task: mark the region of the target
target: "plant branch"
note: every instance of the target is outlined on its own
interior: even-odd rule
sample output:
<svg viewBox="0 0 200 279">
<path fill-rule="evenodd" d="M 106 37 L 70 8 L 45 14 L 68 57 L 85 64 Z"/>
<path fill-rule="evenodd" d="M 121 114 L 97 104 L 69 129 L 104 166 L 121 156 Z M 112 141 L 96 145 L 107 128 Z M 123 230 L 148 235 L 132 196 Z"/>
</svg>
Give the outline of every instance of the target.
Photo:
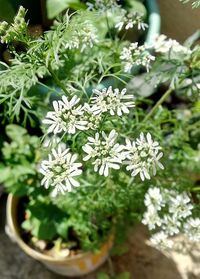
<svg viewBox="0 0 200 279">
<path fill-rule="evenodd" d="M 146 122 L 154 113 L 157 109 L 166 99 L 172 92 L 174 90 L 171 88 L 169 88 L 163 95 L 159 100 L 150 111 L 146 116 L 143 121 L 144 122 Z"/>
<path fill-rule="evenodd" d="M 66 95 L 70 95 L 68 91 L 67 90 L 64 85 L 59 79 L 52 69 L 53 68 L 49 67 L 49 71 L 55 82 L 66 94 Z"/>
</svg>

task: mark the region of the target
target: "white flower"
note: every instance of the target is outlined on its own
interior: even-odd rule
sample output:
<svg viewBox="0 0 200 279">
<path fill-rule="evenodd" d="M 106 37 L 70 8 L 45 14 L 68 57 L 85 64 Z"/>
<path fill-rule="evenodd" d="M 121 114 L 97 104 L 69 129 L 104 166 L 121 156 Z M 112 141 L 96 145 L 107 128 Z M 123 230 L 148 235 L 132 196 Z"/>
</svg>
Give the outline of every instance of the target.
<svg viewBox="0 0 200 279">
<path fill-rule="evenodd" d="M 185 47 L 180 44 L 175 40 L 171 39 L 166 39 L 168 38 L 164 35 L 160 35 L 160 36 L 155 37 L 155 39 L 152 47 L 154 48 L 156 52 L 163 53 L 168 53 L 170 50 L 170 52 L 186 54 L 190 54 L 191 52 L 191 50 Z"/>
<path fill-rule="evenodd" d="M 164 214 L 163 223 L 163 228 L 167 234 L 171 236 L 174 235 L 178 234 L 180 231 L 181 223 L 178 218 L 177 219 L 175 215 L 169 216 L 171 215 L 166 214 L 165 216 Z"/>
<path fill-rule="evenodd" d="M 173 195 L 170 199 L 169 212 L 173 214 L 175 216 L 180 219 L 183 218 L 185 218 L 191 215 L 192 213 L 193 206 L 191 203 L 191 201 L 187 194 L 184 191 L 184 193 L 177 195 L 174 198 Z"/>
<path fill-rule="evenodd" d="M 148 192 L 145 194 L 145 198 L 144 203 L 147 208 L 152 207 L 156 209 L 157 210 L 161 210 L 161 207 L 164 206 L 163 201 L 163 199 L 160 189 L 156 187 L 152 187 L 154 188 L 149 188 Z"/>
<path fill-rule="evenodd" d="M 121 93 L 118 88 L 113 89 L 111 85 L 109 88 L 104 88 L 104 89 L 100 91 L 96 89 L 92 92 L 97 96 L 95 96 L 91 98 L 92 104 L 96 105 L 96 112 L 98 113 L 102 112 L 106 112 L 108 111 L 112 116 L 116 114 L 120 116 L 124 113 L 129 113 L 129 108 L 131 108 L 135 106 L 134 100 L 133 102 L 134 96 L 132 95 L 127 95 L 126 92 L 126 88 L 122 89 Z"/>
<path fill-rule="evenodd" d="M 102 115 L 97 106 L 95 105 L 91 106 L 90 104 L 86 103 L 85 103 L 83 108 L 84 112 L 81 119 L 87 121 L 87 129 L 91 129 L 94 130 L 98 129 L 99 126 L 102 121 Z"/>
<path fill-rule="evenodd" d="M 137 26 L 138 30 L 145 30 L 148 26 L 148 24 L 144 23 L 143 20 L 143 14 L 140 14 L 136 12 L 134 13 L 128 13 L 125 11 L 122 15 L 121 21 L 116 24 L 115 27 L 116 28 L 120 31 L 123 27 L 127 30 L 132 28 L 136 26 Z"/>
<path fill-rule="evenodd" d="M 156 228 L 156 226 L 161 227 L 162 224 L 162 220 L 157 213 L 156 209 L 152 206 L 144 213 L 142 221 L 143 224 L 148 226 L 149 230 L 152 230 Z"/>
<path fill-rule="evenodd" d="M 48 160 L 46 160 L 42 161 L 40 171 L 44 176 L 44 177 L 41 182 L 41 183 L 46 189 L 50 187 L 48 186 L 54 187 L 54 195 L 58 194 L 60 191 L 63 195 L 66 191 L 68 192 L 72 191 L 72 187 L 78 187 L 80 183 L 76 181 L 73 177 L 80 175 L 83 171 L 79 168 L 83 165 L 80 163 L 75 163 L 76 159 L 77 159 L 77 155 L 73 154 L 73 155 L 69 152 L 69 148 L 63 151 L 62 150 L 61 146 L 59 145 L 57 150 L 53 149 L 51 154 L 49 154 L 49 156 Z"/>
<path fill-rule="evenodd" d="M 157 246 L 163 249 L 169 248 L 170 250 L 173 246 L 174 242 L 172 240 L 168 239 L 168 235 L 166 234 L 162 231 L 159 232 L 153 235 L 150 239 L 151 243 L 155 246 Z"/>
<path fill-rule="evenodd" d="M 200 218 L 189 218 L 185 224 L 184 225 L 185 232 L 187 236 L 188 236 L 191 241 L 195 242 L 199 242 L 200 240 Z"/>
<path fill-rule="evenodd" d="M 130 72 L 132 67 L 135 65 L 135 66 L 139 66 L 140 65 L 146 67 L 147 72 L 149 72 L 150 66 L 151 61 L 155 61 L 155 57 L 150 54 L 146 45 L 138 46 L 138 43 L 131 43 L 129 47 L 127 48 L 128 47 L 123 48 L 120 58 L 122 61 L 124 65 L 124 71 L 126 72 Z"/>
<path fill-rule="evenodd" d="M 97 29 L 88 21 L 86 21 L 84 26 L 81 26 L 81 28 L 77 28 L 71 35 L 70 34 L 67 43 L 65 44 L 65 48 L 68 49 L 80 49 L 81 53 L 82 52 L 88 47 L 92 48 L 94 44 L 98 42 Z"/>
<path fill-rule="evenodd" d="M 62 100 L 56 101 L 53 102 L 54 111 L 48 112 L 45 119 L 43 121 L 44 124 L 46 124 L 50 125 L 47 132 L 49 133 L 53 132 L 55 134 L 62 132 L 66 132 L 70 134 L 74 134 L 76 131 L 76 129 L 80 130 L 84 130 L 86 129 L 87 121 L 80 120 L 80 117 L 83 113 L 82 107 L 77 105 L 80 99 L 76 96 L 73 96 L 71 100 L 67 100 L 69 99 L 65 96 L 62 96 Z"/>
<path fill-rule="evenodd" d="M 82 159 L 85 161 L 92 159 L 94 160 L 92 164 L 94 165 L 94 171 L 96 172 L 98 171 L 100 175 L 108 176 L 110 167 L 112 169 L 119 169 L 122 162 L 122 156 L 121 152 L 123 148 L 123 146 L 122 146 L 117 143 L 115 143 L 117 136 L 116 130 L 112 130 L 108 136 L 103 132 L 102 131 L 101 137 L 99 133 L 95 133 L 95 138 L 89 137 L 88 138 L 88 143 L 83 146 L 83 150 L 88 154 Z"/>
<path fill-rule="evenodd" d="M 132 142 L 128 139 L 126 139 L 126 146 L 123 148 L 128 151 L 125 152 L 126 156 L 126 160 L 125 162 L 127 165 L 126 169 L 131 172 L 131 176 L 135 176 L 140 173 L 140 177 L 143 182 L 146 179 L 150 179 L 150 175 L 151 171 L 155 176 L 156 174 L 156 168 L 158 167 L 162 169 L 164 169 L 163 165 L 158 161 L 162 158 L 163 154 L 163 153 L 159 151 L 162 149 L 157 141 L 153 141 L 150 133 L 147 133 L 146 138 L 143 133 L 141 133 L 139 138 Z"/>
</svg>

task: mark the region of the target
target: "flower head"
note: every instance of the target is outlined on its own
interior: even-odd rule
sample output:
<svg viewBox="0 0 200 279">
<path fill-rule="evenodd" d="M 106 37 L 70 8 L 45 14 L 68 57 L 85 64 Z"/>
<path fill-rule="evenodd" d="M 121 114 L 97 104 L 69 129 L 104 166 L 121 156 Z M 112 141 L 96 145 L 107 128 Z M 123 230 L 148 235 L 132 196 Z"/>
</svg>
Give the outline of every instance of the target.
<svg viewBox="0 0 200 279">
<path fill-rule="evenodd" d="M 185 54 L 190 54 L 191 52 L 191 50 L 186 47 L 185 47 L 180 44 L 175 40 L 171 39 L 166 39 L 168 38 L 164 35 L 161 35 L 156 37 L 153 44 L 153 48 L 154 48 L 156 52 L 163 53 L 174 52 L 176 54 L 180 53 Z"/>
<path fill-rule="evenodd" d="M 80 163 L 75 163 L 76 159 L 77 159 L 77 155 L 73 155 L 69 152 L 69 148 L 62 151 L 60 144 L 57 149 L 53 149 L 51 154 L 49 154 L 49 156 L 48 160 L 46 160 L 42 161 L 40 171 L 44 176 L 41 183 L 45 188 L 49 188 L 49 186 L 54 187 L 53 194 L 55 195 L 60 192 L 63 194 L 67 191 L 68 192 L 72 191 L 73 186 L 74 187 L 78 187 L 80 183 L 76 181 L 73 177 L 80 175 L 83 171 L 79 168 L 83 165 Z"/>
<path fill-rule="evenodd" d="M 150 175 L 151 171 L 155 176 L 157 167 L 164 169 L 163 165 L 158 161 L 162 158 L 163 154 L 163 153 L 159 151 L 162 149 L 157 141 L 153 141 L 150 133 L 147 133 L 146 138 L 143 133 L 141 133 L 139 138 L 132 142 L 128 139 L 126 139 L 126 146 L 123 148 L 127 151 L 125 152 L 126 156 L 126 160 L 125 162 L 127 165 L 126 169 L 131 172 L 131 176 L 135 176 L 140 173 L 140 177 L 143 182 L 146 179 L 150 179 Z"/>
<path fill-rule="evenodd" d="M 84 121 L 80 119 L 80 117 L 83 113 L 82 107 L 77 105 L 80 99 L 76 96 L 73 96 L 71 100 L 68 100 L 67 96 L 62 96 L 62 100 L 56 101 L 53 102 L 54 111 L 51 111 L 47 113 L 46 117 L 43 121 L 44 124 L 46 124 L 50 125 L 48 129 L 48 133 L 54 132 L 52 133 L 56 134 L 62 132 L 66 132 L 70 134 L 74 134 L 76 131 L 76 129 L 80 130 L 84 130 L 86 129 L 87 121 Z"/>
<path fill-rule="evenodd" d="M 152 188 L 151 187 L 145 195 L 145 198 L 144 203 L 146 207 L 152 207 L 156 209 L 156 210 L 160 210 L 163 205 L 164 205 L 163 202 L 163 197 L 159 188 L 155 187 Z"/>
<path fill-rule="evenodd" d="M 144 214 L 142 221 L 142 222 L 144 225 L 148 225 L 149 230 L 152 230 L 156 228 L 156 226 L 161 227 L 162 223 L 162 219 L 159 216 L 156 210 L 152 207 L 150 207 Z"/>
<path fill-rule="evenodd" d="M 115 26 L 119 31 L 123 28 L 126 30 L 130 29 L 136 26 L 138 29 L 139 30 L 145 30 L 148 26 L 149 25 L 144 22 L 143 21 L 143 14 L 141 14 L 137 12 L 131 13 L 127 13 L 126 10 L 123 14 L 122 20 L 118 22 Z"/>
<path fill-rule="evenodd" d="M 200 241 L 200 218 L 189 218 L 185 224 L 184 225 L 185 232 L 187 236 L 188 236 L 191 241 L 198 242 Z"/>
<path fill-rule="evenodd" d="M 146 45 L 138 46 L 138 43 L 131 43 L 129 47 L 124 47 L 121 54 L 120 58 L 124 64 L 124 71 L 127 72 L 131 72 L 132 67 L 135 65 L 135 66 L 139 66 L 140 65 L 145 67 L 147 71 L 148 72 L 149 72 L 150 66 L 151 61 L 155 61 L 155 57 L 150 54 Z"/>
<path fill-rule="evenodd" d="M 117 137 L 117 134 L 115 130 L 112 130 L 108 136 L 107 136 L 103 131 L 101 135 L 98 133 L 95 134 L 95 138 L 89 137 L 88 138 L 88 143 L 83 146 L 83 150 L 88 154 L 82 159 L 85 161 L 90 160 L 88 159 L 93 159 L 94 171 L 96 172 L 98 171 L 100 175 L 108 176 L 109 172 L 109 169 L 119 169 L 122 162 L 122 154 L 121 152 L 123 148 L 124 147 L 115 142 Z"/>
<path fill-rule="evenodd" d="M 179 194 L 173 197 L 173 195 L 170 199 L 170 203 L 169 212 L 171 213 L 178 218 L 185 218 L 191 215 L 192 213 L 193 206 L 191 203 L 191 201 L 188 195 L 184 192 L 184 193 Z"/>
<path fill-rule="evenodd" d="M 120 116 L 124 113 L 129 113 L 129 108 L 131 108 L 135 106 L 134 100 L 133 102 L 134 96 L 132 95 L 127 95 L 126 92 L 126 88 L 122 89 L 121 93 L 118 88 L 113 89 L 111 85 L 109 88 L 105 88 L 101 91 L 96 89 L 92 92 L 97 96 L 92 97 L 91 100 L 92 100 L 92 104 L 96 105 L 96 113 L 105 112 L 109 111 L 110 115 L 115 115 L 116 113 L 119 117 Z"/>
<path fill-rule="evenodd" d="M 81 53 L 82 52 L 88 47 L 92 48 L 94 44 L 98 42 L 97 30 L 96 29 L 89 21 L 86 21 L 84 25 L 80 29 L 79 27 L 74 31 L 69 36 L 67 43 L 65 44 L 65 48 L 68 49 L 80 49 Z"/>
<path fill-rule="evenodd" d="M 174 242 L 170 239 L 169 239 L 167 234 L 166 234 L 162 231 L 161 231 L 157 233 L 152 236 L 150 240 L 153 245 L 155 246 L 159 246 L 160 248 L 167 249 L 171 249 L 173 246 Z"/>
</svg>

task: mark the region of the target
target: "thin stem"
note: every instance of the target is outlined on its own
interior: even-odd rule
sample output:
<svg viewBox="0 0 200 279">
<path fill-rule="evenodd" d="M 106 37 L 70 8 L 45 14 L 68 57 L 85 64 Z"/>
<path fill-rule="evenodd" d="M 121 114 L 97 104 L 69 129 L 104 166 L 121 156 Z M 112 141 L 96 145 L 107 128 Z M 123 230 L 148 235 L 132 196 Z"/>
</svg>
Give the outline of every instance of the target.
<svg viewBox="0 0 200 279">
<path fill-rule="evenodd" d="M 109 35 L 112 40 L 113 38 L 110 26 L 108 17 L 108 13 L 106 11 L 106 22 L 108 30 Z"/>
<path fill-rule="evenodd" d="M 49 71 L 53 78 L 55 82 L 66 94 L 67 95 L 71 95 L 69 93 L 62 82 L 61 82 L 57 76 L 53 71 L 51 67 L 49 67 Z"/>
<path fill-rule="evenodd" d="M 112 278 L 114 278 L 115 274 L 113 265 L 111 257 L 109 255 L 107 262 L 108 260 L 109 272 Z"/>
<path fill-rule="evenodd" d="M 146 116 L 143 121 L 144 122 L 146 122 L 154 113 L 157 109 L 166 99 L 172 92 L 174 90 L 171 88 L 169 88 L 163 95 L 159 100 L 150 111 Z"/>
</svg>

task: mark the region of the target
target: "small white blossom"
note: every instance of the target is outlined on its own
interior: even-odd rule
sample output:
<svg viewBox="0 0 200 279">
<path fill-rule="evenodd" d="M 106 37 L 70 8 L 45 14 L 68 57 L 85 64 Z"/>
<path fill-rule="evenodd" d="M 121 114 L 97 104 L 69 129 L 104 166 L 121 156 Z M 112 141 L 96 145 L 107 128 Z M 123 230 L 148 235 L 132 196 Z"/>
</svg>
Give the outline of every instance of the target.
<svg viewBox="0 0 200 279">
<path fill-rule="evenodd" d="M 109 88 L 105 88 L 101 91 L 96 89 L 92 91 L 96 96 L 92 97 L 91 100 L 92 104 L 96 105 L 96 113 L 105 112 L 109 112 L 112 116 L 116 114 L 120 116 L 124 113 L 129 113 L 129 108 L 131 108 L 135 106 L 135 104 L 133 100 L 135 96 L 126 94 L 126 88 L 122 89 L 121 93 L 118 88 L 113 89 L 111 85 Z"/>
<path fill-rule="evenodd" d="M 143 14 L 140 14 L 136 12 L 134 13 L 127 13 L 125 10 L 125 13 L 123 15 L 122 20 L 115 25 L 115 29 L 116 27 L 120 32 L 124 26 L 125 30 L 127 30 L 132 28 L 136 26 L 138 29 L 139 30 L 145 30 L 148 26 L 148 24 L 144 23 L 143 20 Z"/>
<path fill-rule="evenodd" d="M 88 129 L 97 130 L 99 126 L 102 121 L 102 115 L 98 108 L 95 104 L 91 106 L 90 104 L 86 103 L 85 103 L 83 108 L 84 112 L 84 113 L 81 118 L 82 120 L 87 121 L 87 123 L 86 128 Z"/>
<path fill-rule="evenodd" d="M 145 198 L 144 203 L 147 208 L 152 207 L 156 209 L 157 210 L 161 210 L 161 208 L 164 204 L 163 203 L 163 199 L 160 189 L 156 187 L 153 187 L 152 189 L 151 187 L 145 195 Z"/>
<path fill-rule="evenodd" d="M 47 132 L 57 134 L 61 132 L 66 132 L 70 134 L 74 134 L 76 131 L 76 129 L 80 130 L 84 130 L 86 129 L 87 121 L 84 121 L 80 119 L 80 117 L 83 113 L 82 107 L 77 105 L 80 99 L 76 96 L 73 96 L 71 100 L 67 100 L 69 99 L 65 96 L 62 96 L 62 100 L 56 101 L 53 102 L 54 111 L 51 111 L 47 113 L 46 117 L 43 121 L 44 124 L 46 124 L 50 125 Z"/>
<path fill-rule="evenodd" d="M 85 22 L 88 23 L 73 32 L 65 45 L 65 48 L 68 49 L 80 49 L 81 53 L 82 52 L 88 47 L 92 48 L 94 44 L 95 44 L 98 42 L 97 31 L 95 27 L 89 22 Z"/>
<path fill-rule="evenodd" d="M 46 160 L 42 161 L 40 171 L 44 176 L 44 177 L 41 182 L 41 183 L 46 189 L 50 187 L 49 186 L 54 188 L 53 193 L 54 196 L 60 192 L 63 194 L 67 191 L 68 192 L 72 191 L 73 186 L 74 187 L 78 187 L 80 183 L 76 181 L 73 177 L 80 175 L 83 171 L 79 168 L 83 165 L 80 163 L 75 163 L 76 159 L 77 159 L 77 155 L 73 154 L 73 156 L 69 151 L 69 149 L 65 149 L 63 152 L 61 145 L 59 145 L 57 149 L 53 149 L 51 154 L 49 154 L 49 156 L 48 160 Z"/>
<path fill-rule="evenodd" d="M 121 152 L 123 148 L 124 147 L 115 142 L 117 137 L 117 134 L 115 130 L 112 130 L 108 136 L 103 132 L 102 131 L 101 137 L 99 133 L 95 133 L 95 138 L 89 137 L 88 138 L 88 143 L 83 146 L 83 150 L 88 154 L 82 159 L 85 161 L 91 159 L 95 160 L 91 163 L 94 165 L 94 171 L 96 172 L 98 171 L 100 175 L 108 176 L 109 172 L 109 169 L 119 169 L 122 162 L 122 154 Z"/>
<path fill-rule="evenodd" d="M 178 218 L 185 218 L 191 215 L 192 213 L 193 206 L 190 199 L 186 193 L 181 193 L 183 194 L 176 195 L 175 197 L 171 197 L 170 200 L 169 212 L 171 213 Z"/>
<path fill-rule="evenodd" d="M 156 52 L 163 53 L 169 53 L 167 52 L 171 51 L 175 53 L 190 54 L 191 52 L 191 50 L 186 47 L 185 47 L 180 44 L 175 40 L 171 39 L 166 39 L 168 38 L 164 35 L 161 35 L 156 37 L 153 44 L 153 48 L 154 48 Z"/>
<path fill-rule="evenodd" d="M 163 220 L 163 228 L 167 234 L 171 236 L 174 235 L 178 234 L 180 231 L 181 222 L 180 222 L 178 218 L 175 217 L 177 216 L 171 215 L 171 216 L 167 214 L 165 214 Z"/>
<path fill-rule="evenodd" d="M 163 154 L 163 153 L 159 151 L 162 149 L 157 141 L 153 141 L 150 133 L 147 133 L 146 138 L 143 133 L 141 133 L 139 138 L 132 142 L 128 139 L 126 139 L 126 146 L 123 148 L 128 151 L 124 153 L 126 154 L 126 159 L 125 163 L 127 164 L 126 170 L 131 171 L 131 176 L 135 176 L 140 173 L 140 177 L 143 182 L 146 179 L 150 179 L 150 175 L 151 171 L 155 176 L 157 167 L 164 169 L 163 165 L 158 161 L 162 158 Z"/>
<path fill-rule="evenodd" d="M 191 241 L 198 242 L 200 241 L 200 218 L 189 218 L 185 224 L 184 225 L 185 232 L 187 236 L 188 236 Z"/>
<path fill-rule="evenodd" d="M 129 47 L 127 48 L 128 47 L 123 48 L 120 58 L 122 61 L 124 65 L 124 71 L 126 72 L 130 72 L 132 67 L 135 65 L 135 66 L 139 66 L 140 65 L 145 67 L 147 71 L 148 72 L 149 72 L 150 66 L 151 61 L 155 61 L 155 57 L 150 54 L 146 45 L 138 46 L 138 43 L 131 43 Z"/>
<path fill-rule="evenodd" d="M 148 225 L 149 230 L 152 230 L 156 228 L 156 226 L 161 227 L 162 223 L 162 220 L 157 213 L 157 212 L 153 207 L 152 205 L 144 214 L 142 221 L 142 222 L 144 225 Z"/>
<path fill-rule="evenodd" d="M 159 247 L 163 249 L 168 249 L 166 248 L 171 249 L 173 247 L 174 243 L 171 239 L 168 239 L 168 235 L 166 234 L 162 231 L 160 232 L 159 232 L 153 235 L 150 239 L 151 243 L 155 246 Z"/>
</svg>

